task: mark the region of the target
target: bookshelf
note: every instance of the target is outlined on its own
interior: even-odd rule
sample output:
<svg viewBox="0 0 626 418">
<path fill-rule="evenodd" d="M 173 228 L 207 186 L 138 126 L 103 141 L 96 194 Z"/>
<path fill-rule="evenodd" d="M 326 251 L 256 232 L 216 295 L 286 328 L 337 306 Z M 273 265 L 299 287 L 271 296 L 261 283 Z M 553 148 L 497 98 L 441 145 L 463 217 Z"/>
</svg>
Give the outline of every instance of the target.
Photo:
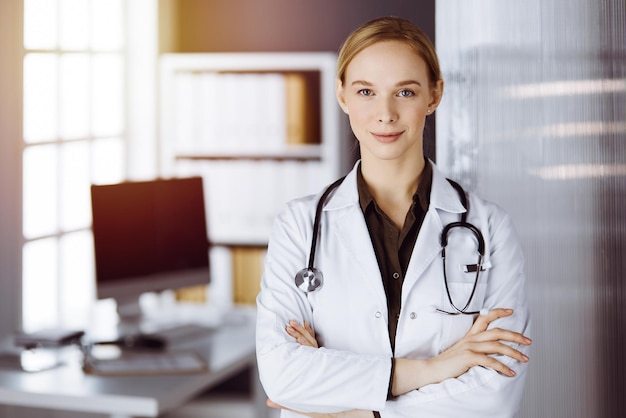
<svg viewBox="0 0 626 418">
<path fill-rule="evenodd" d="M 335 97 L 336 54 L 331 52 L 291 52 L 269 53 L 164 53 L 160 59 L 160 81 L 159 172 L 162 177 L 200 175 L 204 178 L 209 238 L 213 245 L 228 248 L 230 267 L 221 269 L 232 274 L 234 302 L 251 302 L 256 295 L 264 253 L 273 219 L 286 201 L 296 197 L 317 192 L 341 175 L 340 112 Z"/>
</svg>

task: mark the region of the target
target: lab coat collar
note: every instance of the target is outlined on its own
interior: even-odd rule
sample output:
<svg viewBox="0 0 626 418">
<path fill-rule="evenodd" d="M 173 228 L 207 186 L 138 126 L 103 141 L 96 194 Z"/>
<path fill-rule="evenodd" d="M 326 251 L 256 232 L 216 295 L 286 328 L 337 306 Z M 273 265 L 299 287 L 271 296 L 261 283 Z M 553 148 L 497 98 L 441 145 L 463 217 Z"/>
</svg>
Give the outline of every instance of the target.
<svg viewBox="0 0 626 418">
<path fill-rule="evenodd" d="M 346 176 L 342 183 L 337 188 L 333 194 L 329 197 L 324 207 L 324 211 L 340 209 L 353 205 L 358 205 L 358 201 L 357 174 L 357 170 L 360 163 L 359 159 L 355 164 L 350 172 Z"/>
<path fill-rule="evenodd" d="M 430 206 L 434 209 L 455 214 L 463 213 L 467 210 L 463 206 L 456 189 L 449 183 L 445 176 L 436 166 L 432 161 L 428 160 L 433 169 L 433 176 L 430 200 Z"/>
<path fill-rule="evenodd" d="M 430 204 L 431 208 L 441 211 L 457 214 L 465 212 L 464 208 L 455 189 L 449 183 L 444 175 L 430 159 L 426 162 L 432 165 L 433 172 L 432 185 L 431 189 Z M 333 210 L 359 204 L 358 200 L 357 175 L 357 170 L 360 164 L 360 159 L 355 164 L 342 183 L 337 189 L 329 198 L 324 208 L 326 210 Z"/>
</svg>

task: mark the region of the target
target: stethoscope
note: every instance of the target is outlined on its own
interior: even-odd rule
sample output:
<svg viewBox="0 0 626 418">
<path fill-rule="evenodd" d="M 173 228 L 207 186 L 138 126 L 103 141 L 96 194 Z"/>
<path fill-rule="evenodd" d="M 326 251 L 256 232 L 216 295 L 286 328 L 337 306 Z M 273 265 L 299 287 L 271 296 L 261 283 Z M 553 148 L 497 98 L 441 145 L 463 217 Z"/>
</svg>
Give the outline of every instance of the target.
<svg viewBox="0 0 626 418">
<path fill-rule="evenodd" d="M 470 305 L 475 293 L 483 266 L 485 247 L 484 239 L 480 230 L 472 224 L 467 222 L 467 215 L 469 211 L 469 204 L 465 192 L 461 186 L 452 180 L 447 179 L 457 192 L 466 211 L 461 216 L 461 221 L 453 222 L 445 226 L 442 231 L 441 236 L 444 281 L 447 297 L 454 311 L 452 312 L 436 308 L 437 312 L 449 315 L 476 315 L 481 311 L 467 311 Z M 466 266 L 468 272 L 474 272 L 475 276 L 472 290 L 468 299 L 464 306 L 460 309 L 454 302 L 449 289 L 446 266 L 446 249 L 450 232 L 459 228 L 465 228 L 471 232 L 477 243 L 478 260 L 476 264 Z M 340 185 L 345 177 L 342 177 L 327 187 L 321 196 L 316 206 L 308 265 L 296 273 L 295 284 L 300 290 L 306 293 L 314 292 L 322 288 L 324 281 L 322 272 L 314 266 L 315 256 L 321 221 L 321 213 L 330 193 Z"/>
</svg>

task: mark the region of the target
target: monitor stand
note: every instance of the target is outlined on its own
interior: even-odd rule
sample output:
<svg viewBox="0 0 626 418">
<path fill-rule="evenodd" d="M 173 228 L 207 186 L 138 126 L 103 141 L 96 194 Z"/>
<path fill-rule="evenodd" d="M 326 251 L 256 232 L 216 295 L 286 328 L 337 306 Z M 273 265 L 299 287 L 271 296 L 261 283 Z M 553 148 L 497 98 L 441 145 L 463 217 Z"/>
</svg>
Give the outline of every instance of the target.
<svg viewBox="0 0 626 418">
<path fill-rule="evenodd" d="M 123 335 L 133 334 L 139 332 L 141 328 L 141 325 L 145 318 L 139 299 L 136 295 L 135 297 L 130 296 L 126 298 L 117 298 L 115 299 L 117 306 L 116 311 L 118 318 L 118 323 L 117 328 L 118 334 Z"/>
<path fill-rule="evenodd" d="M 140 321 L 143 316 L 142 309 L 139 302 L 139 298 L 135 297 L 131 297 L 124 300 L 116 299 L 117 307 L 117 313 L 119 318 L 121 322 L 127 322 Z"/>
<path fill-rule="evenodd" d="M 163 333 L 184 339 L 188 339 L 195 333 L 202 337 L 216 329 L 220 321 L 219 317 L 222 312 L 218 309 L 205 306 L 186 306 L 168 298 L 164 293 L 145 294 L 146 298 L 138 297 L 116 298 L 117 326 L 117 333 L 119 337 L 141 333 L 154 333 L 159 334 Z M 213 317 L 213 325 L 206 320 Z"/>
</svg>

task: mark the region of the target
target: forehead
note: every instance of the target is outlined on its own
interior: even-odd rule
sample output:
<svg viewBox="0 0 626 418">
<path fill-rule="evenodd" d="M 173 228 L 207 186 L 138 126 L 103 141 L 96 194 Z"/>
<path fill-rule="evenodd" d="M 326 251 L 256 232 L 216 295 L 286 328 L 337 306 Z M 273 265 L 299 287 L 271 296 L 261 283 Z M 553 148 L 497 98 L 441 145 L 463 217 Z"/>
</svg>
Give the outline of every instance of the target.
<svg viewBox="0 0 626 418">
<path fill-rule="evenodd" d="M 428 72 L 426 63 L 422 57 L 409 45 L 400 41 L 382 41 L 369 46 L 365 48 L 357 54 L 347 66 L 345 76 L 346 84 L 359 80 L 371 82 L 400 81 L 414 79 L 417 81 L 424 82 L 428 81 Z"/>
</svg>

